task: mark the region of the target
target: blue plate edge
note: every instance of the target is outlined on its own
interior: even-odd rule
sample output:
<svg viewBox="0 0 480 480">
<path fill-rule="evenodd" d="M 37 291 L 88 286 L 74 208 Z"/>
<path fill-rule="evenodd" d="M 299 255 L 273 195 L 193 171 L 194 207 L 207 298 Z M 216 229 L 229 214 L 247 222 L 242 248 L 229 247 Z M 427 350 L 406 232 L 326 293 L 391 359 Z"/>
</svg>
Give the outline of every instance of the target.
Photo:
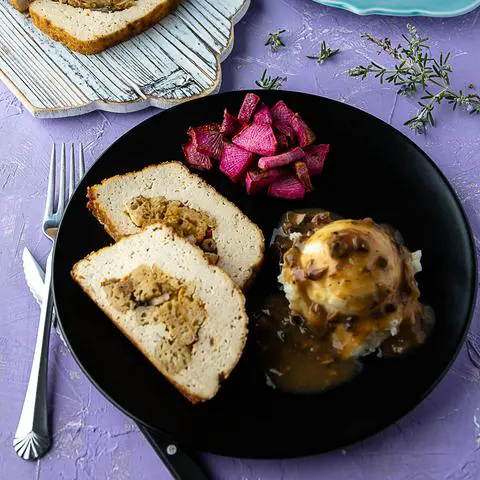
<svg viewBox="0 0 480 480">
<path fill-rule="evenodd" d="M 402 16 L 413 16 L 436 17 L 454 17 L 463 15 L 468 13 L 479 7 L 480 7 L 480 0 L 476 0 L 469 4 L 461 8 L 453 10 L 437 11 L 432 11 L 420 9 L 414 10 L 393 9 L 372 7 L 373 8 L 361 8 L 354 5 L 354 2 L 339 2 L 327 0 L 313 0 L 316 2 L 323 5 L 336 8 L 340 8 L 362 16 L 369 15 L 379 15 Z"/>
</svg>

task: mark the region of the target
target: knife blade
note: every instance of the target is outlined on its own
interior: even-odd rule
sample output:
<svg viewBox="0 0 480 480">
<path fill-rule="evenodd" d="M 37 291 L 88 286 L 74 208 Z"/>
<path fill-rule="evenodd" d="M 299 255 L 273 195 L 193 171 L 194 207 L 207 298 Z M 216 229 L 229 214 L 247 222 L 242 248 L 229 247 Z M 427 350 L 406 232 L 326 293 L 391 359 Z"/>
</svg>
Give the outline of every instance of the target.
<svg viewBox="0 0 480 480">
<path fill-rule="evenodd" d="M 22 256 L 23 266 L 24 273 L 28 287 L 33 296 L 36 300 L 40 306 L 42 302 L 42 294 L 44 282 L 44 272 L 41 266 L 40 266 L 27 247 L 24 247 Z"/>
<path fill-rule="evenodd" d="M 43 297 L 44 271 L 27 247 L 24 247 L 22 256 L 24 273 L 28 287 L 33 296 L 41 307 Z M 54 328 L 64 345 L 67 345 L 58 324 L 56 313 L 54 307 L 52 314 L 52 323 Z"/>
</svg>

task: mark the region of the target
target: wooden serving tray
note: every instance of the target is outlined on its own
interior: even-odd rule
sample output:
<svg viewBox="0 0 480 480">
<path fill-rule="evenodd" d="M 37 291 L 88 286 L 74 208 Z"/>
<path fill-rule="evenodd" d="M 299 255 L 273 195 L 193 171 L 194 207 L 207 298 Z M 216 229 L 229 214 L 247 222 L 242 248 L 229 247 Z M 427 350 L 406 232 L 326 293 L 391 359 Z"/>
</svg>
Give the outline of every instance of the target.
<svg viewBox="0 0 480 480">
<path fill-rule="evenodd" d="M 86 56 L 72 51 L 52 40 L 34 27 L 29 18 L 16 11 L 7 0 L 0 0 L 0 77 L 31 113 L 38 118 L 57 118 L 77 115 L 97 110 L 125 113 L 140 110 L 150 106 L 168 108 L 176 104 L 216 92 L 221 86 L 220 64 L 229 54 L 233 46 L 233 27 L 247 11 L 251 0 L 186 0 L 170 15 L 156 25 L 140 35 L 98 54 Z"/>
</svg>

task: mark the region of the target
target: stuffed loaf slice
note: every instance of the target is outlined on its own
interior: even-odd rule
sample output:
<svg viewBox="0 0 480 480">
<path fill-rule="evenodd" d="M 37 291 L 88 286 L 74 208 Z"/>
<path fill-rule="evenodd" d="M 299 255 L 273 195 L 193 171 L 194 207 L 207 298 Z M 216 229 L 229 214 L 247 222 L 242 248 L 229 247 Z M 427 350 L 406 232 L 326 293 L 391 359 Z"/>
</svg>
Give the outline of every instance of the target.
<svg viewBox="0 0 480 480">
<path fill-rule="evenodd" d="M 192 173 L 181 162 L 168 162 L 147 167 L 140 171 L 112 177 L 88 189 L 88 208 L 99 221 L 114 240 L 137 233 L 147 226 L 158 222 L 168 225 L 178 234 L 188 239 L 200 247 L 213 264 L 217 264 L 228 273 L 240 288 L 245 288 L 261 265 L 264 249 L 264 238 L 260 229 L 252 222 L 234 205 L 198 176 Z"/>
<path fill-rule="evenodd" d="M 35 0 L 30 3 L 29 10 L 33 24 L 53 39 L 60 42 L 69 48 L 84 54 L 91 54 L 98 53 L 146 30 L 168 15 L 180 4 L 181 0 Z M 27 0 L 12 0 L 16 8 L 24 9 Z"/>
<path fill-rule="evenodd" d="M 245 300 L 243 294 L 228 275 L 221 269 L 210 264 L 200 250 L 165 226 L 155 225 L 147 228 L 139 234 L 126 237 L 115 244 L 93 253 L 74 265 L 71 276 L 111 320 L 179 391 L 193 403 L 210 399 L 216 394 L 223 379 L 227 378 L 241 356 L 247 335 L 247 317 L 244 306 Z"/>
</svg>

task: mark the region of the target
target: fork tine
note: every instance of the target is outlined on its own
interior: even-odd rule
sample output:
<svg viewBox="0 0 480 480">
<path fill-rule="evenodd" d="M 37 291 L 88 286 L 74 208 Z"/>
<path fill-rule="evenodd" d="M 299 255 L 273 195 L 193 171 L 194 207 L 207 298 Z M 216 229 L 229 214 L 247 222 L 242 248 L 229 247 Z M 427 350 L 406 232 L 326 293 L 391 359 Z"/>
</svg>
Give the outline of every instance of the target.
<svg viewBox="0 0 480 480">
<path fill-rule="evenodd" d="M 44 217 L 52 216 L 54 207 L 55 197 L 55 182 L 56 160 L 56 153 L 55 144 L 53 144 L 52 149 L 50 165 L 49 173 L 47 194 L 46 201 Z"/>
<path fill-rule="evenodd" d="M 62 215 L 63 213 L 65 201 L 65 185 L 66 181 L 65 177 L 66 163 L 66 154 L 65 143 L 62 143 L 60 163 L 60 168 L 59 191 L 59 195 L 58 204 L 57 208 L 56 213 Z"/>
<path fill-rule="evenodd" d="M 79 145 L 79 180 L 80 182 L 85 173 L 85 172 L 84 151 L 82 142 Z"/>
<path fill-rule="evenodd" d="M 71 144 L 71 149 L 69 161 L 69 180 L 68 193 L 68 197 L 69 199 L 72 195 L 74 191 L 76 182 L 75 181 L 75 153 L 74 144 Z"/>
</svg>

